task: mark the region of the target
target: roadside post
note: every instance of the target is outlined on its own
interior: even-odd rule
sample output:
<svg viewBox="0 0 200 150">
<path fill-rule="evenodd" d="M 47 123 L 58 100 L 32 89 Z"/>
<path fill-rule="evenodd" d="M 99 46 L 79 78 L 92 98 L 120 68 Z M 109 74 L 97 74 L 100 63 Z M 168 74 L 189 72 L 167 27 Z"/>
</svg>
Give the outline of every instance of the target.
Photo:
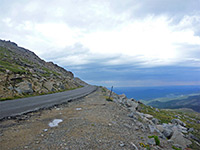
<svg viewBox="0 0 200 150">
<path fill-rule="evenodd" d="M 110 93 L 109 98 L 110 99 L 113 89 L 113 87 L 112 85 Z"/>
</svg>

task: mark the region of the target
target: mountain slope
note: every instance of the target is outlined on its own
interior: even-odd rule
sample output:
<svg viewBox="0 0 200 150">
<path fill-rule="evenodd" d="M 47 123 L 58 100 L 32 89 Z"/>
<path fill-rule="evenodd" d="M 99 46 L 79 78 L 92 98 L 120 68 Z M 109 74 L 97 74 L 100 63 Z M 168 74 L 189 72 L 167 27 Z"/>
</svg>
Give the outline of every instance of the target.
<svg viewBox="0 0 200 150">
<path fill-rule="evenodd" d="M 83 83 L 80 79 L 74 77 L 73 73 L 64 69 L 64 68 L 60 67 L 52 62 L 46 62 L 38 57 L 36 54 L 24 48 L 16 46 L 18 45 L 12 42 L 0 40 L 0 99 L 2 100 L 11 98 L 16 97 L 22 97 L 26 95 L 33 95 L 42 94 L 67 90 L 76 88 L 80 87 Z"/>
</svg>

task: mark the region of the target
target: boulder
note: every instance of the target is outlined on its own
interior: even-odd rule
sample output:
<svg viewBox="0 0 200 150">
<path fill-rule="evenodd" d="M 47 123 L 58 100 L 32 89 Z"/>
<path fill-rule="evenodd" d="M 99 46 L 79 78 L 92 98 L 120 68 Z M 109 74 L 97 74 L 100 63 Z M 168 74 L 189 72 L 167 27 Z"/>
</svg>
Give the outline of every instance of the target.
<svg viewBox="0 0 200 150">
<path fill-rule="evenodd" d="M 194 130 L 194 128 L 190 128 L 189 127 L 188 132 L 193 132 Z"/>
<path fill-rule="evenodd" d="M 171 120 L 172 124 L 175 124 L 180 125 L 185 127 L 187 125 L 185 123 L 178 119 L 173 119 Z"/>
<path fill-rule="evenodd" d="M 132 99 L 128 99 L 124 101 L 124 104 L 128 107 L 130 107 L 128 108 L 132 111 L 136 111 L 137 106 L 138 108 L 138 103 L 132 100 Z"/>
<path fill-rule="evenodd" d="M 132 101 L 131 103 L 130 99 L 126 99 L 128 100 L 124 101 L 125 106 L 130 107 L 132 107 Z"/>
<path fill-rule="evenodd" d="M 182 149 L 187 148 L 185 147 L 189 147 L 187 146 L 193 143 L 189 140 L 183 137 L 185 136 L 180 132 L 179 132 L 177 128 L 175 131 L 174 129 L 174 132 L 170 140 L 174 142 L 174 144 L 176 144 L 181 145 Z"/>
<path fill-rule="evenodd" d="M 150 120 L 153 119 L 153 116 L 149 114 L 144 114 L 144 118 L 145 117 Z"/>
<path fill-rule="evenodd" d="M 161 125 L 157 125 L 156 128 L 161 132 L 165 131 L 164 130 L 164 127 Z"/>
<path fill-rule="evenodd" d="M 21 93 L 28 94 L 32 94 L 33 93 L 32 84 L 30 82 L 26 81 L 22 82 L 19 82 L 21 83 L 17 84 L 15 89 L 18 93 L 19 94 L 23 94 Z"/>
<path fill-rule="evenodd" d="M 158 132 L 159 132 L 157 128 L 153 125 L 148 125 L 151 133 Z"/>
<path fill-rule="evenodd" d="M 53 91 L 54 87 L 53 86 L 54 82 L 48 81 L 46 82 L 45 82 L 43 86 L 47 89 L 49 90 L 47 91 Z"/>
<path fill-rule="evenodd" d="M 163 132 L 162 132 L 165 137 L 169 139 L 171 138 L 173 134 L 173 130 L 172 130 L 168 128 L 164 128 Z"/>
<path fill-rule="evenodd" d="M 154 138 L 149 138 L 151 139 L 148 139 L 147 143 L 149 144 L 147 145 L 156 145 Z"/>
<path fill-rule="evenodd" d="M 127 99 L 125 94 L 121 94 L 123 95 L 119 95 L 119 103 L 124 104 L 125 100 L 126 99 Z"/>
<path fill-rule="evenodd" d="M 159 120 L 155 118 L 153 118 L 152 121 L 156 126 L 159 122 Z"/>
<path fill-rule="evenodd" d="M 188 131 L 188 129 L 180 125 L 178 125 L 174 127 L 177 128 L 179 132 L 186 133 L 188 133 L 187 129 Z"/>
<path fill-rule="evenodd" d="M 189 133 L 188 137 L 189 135 L 189 139 L 190 138 L 198 142 L 199 143 L 200 143 L 200 139 L 193 135 L 194 134 Z"/>
<path fill-rule="evenodd" d="M 132 112 L 126 116 L 128 116 L 128 117 L 136 119 L 138 117 L 136 117 L 134 112 Z"/>
</svg>

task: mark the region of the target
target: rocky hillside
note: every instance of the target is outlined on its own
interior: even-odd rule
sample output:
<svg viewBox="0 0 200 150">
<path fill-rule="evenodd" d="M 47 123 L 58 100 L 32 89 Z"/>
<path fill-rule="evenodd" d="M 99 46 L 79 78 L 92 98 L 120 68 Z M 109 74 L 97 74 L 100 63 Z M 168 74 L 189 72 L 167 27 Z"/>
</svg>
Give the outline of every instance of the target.
<svg viewBox="0 0 200 150">
<path fill-rule="evenodd" d="M 193 149 L 195 150 L 199 150 L 200 146 L 200 114 L 190 109 L 180 109 L 176 110 L 170 109 L 161 109 L 155 108 L 151 106 L 148 106 L 140 102 L 133 99 L 128 99 L 125 94 L 121 95 L 113 94 L 112 99 L 109 99 L 109 101 L 112 101 L 123 106 L 129 110 L 130 112 L 128 115 L 128 117 L 132 118 L 135 122 L 139 121 L 140 123 L 139 128 L 143 129 L 144 131 L 148 129 L 150 133 L 155 135 L 149 137 L 150 139 L 145 141 L 145 142 L 140 144 L 140 146 L 150 150 L 149 146 L 152 147 L 149 145 L 159 145 L 160 143 L 160 139 L 167 141 L 167 142 L 172 144 L 171 149 L 180 150 L 186 149 L 189 150 Z M 105 92 L 109 95 L 109 91 L 104 88 Z M 151 142 L 150 138 L 154 138 L 155 141 Z"/>
<path fill-rule="evenodd" d="M 85 83 L 79 79 L 74 77 L 73 73 L 62 68 L 52 62 L 46 62 L 38 57 L 36 54 L 24 48 L 20 47 L 16 44 L 12 42 L 0 40 L 0 99 L 2 100 L 15 98 L 22 97 L 29 95 L 36 95 L 67 90 L 77 88 L 81 86 Z"/>
</svg>

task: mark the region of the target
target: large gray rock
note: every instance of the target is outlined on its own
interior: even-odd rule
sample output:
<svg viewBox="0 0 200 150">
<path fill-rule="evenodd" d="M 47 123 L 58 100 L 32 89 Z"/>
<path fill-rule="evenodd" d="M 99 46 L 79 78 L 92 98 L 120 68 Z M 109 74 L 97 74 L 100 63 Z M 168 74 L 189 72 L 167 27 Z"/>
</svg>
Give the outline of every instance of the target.
<svg viewBox="0 0 200 150">
<path fill-rule="evenodd" d="M 153 125 L 148 125 L 151 133 L 158 132 L 160 131 Z"/>
<path fill-rule="evenodd" d="M 47 89 L 49 90 L 47 91 L 54 91 L 54 87 L 53 86 L 54 82 L 48 81 L 46 82 L 45 82 L 43 86 Z"/>
<path fill-rule="evenodd" d="M 165 131 L 164 130 L 164 129 L 163 125 L 157 125 L 156 128 L 161 132 Z"/>
<path fill-rule="evenodd" d="M 18 84 L 17 83 L 15 90 L 20 94 L 24 94 L 22 93 L 27 94 L 32 94 L 33 93 L 32 84 L 30 82 L 26 81 L 22 82 Z"/>
<path fill-rule="evenodd" d="M 151 139 L 148 139 L 147 143 L 150 145 L 156 145 L 154 138 L 149 138 Z"/>
<path fill-rule="evenodd" d="M 153 119 L 153 116 L 149 114 L 144 114 L 144 118 L 145 117 L 150 120 Z"/>
<path fill-rule="evenodd" d="M 164 128 L 163 132 L 162 132 L 165 137 L 169 139 L 171 138 L 173 134 L 173 130 L 172 130 L 168 128 Z"/>
<path fill-rule="evenodd" d="M 159 120 L 155 118 L 153 118 L 152 121 L 156 126 L 159 122 Z"/>
<path fill-rule="evenodd" d="M 119 95 L 119 103 L 124 104 L 125 100 L 127 99 L 125 94 L 121 94 L 123 95 Z"/>
<path fill-rule="evenodd" d="M 199 143 L 200 143 L 200 139 L 193 135 L 194 134 L 189 133 L 188 137 L 198 142 Z"/>
<path fill-rule="evenodd" d="M 189 140 L 183 137 L 185 136 L 180 132 L 179 133 L 178 129 L 174 129 L 174 132 L 170 140 L 174 142 L 174 144 L 178 144 L 183 147 L 181 148 L 183 149 L 187 147 L 189 147 L 187 146 L 193 143 Z"/>
<path fill-rule="evenodd" d="M 187 125 L 185 123 L 178 119 L 173 119 L 171 120 L 172 124 L 175 124 L 180 125 L 185 127 Z"/>
<path fill-rule="evenodd" d="M 188 131 L 188 129 L 180 125 L 175 126 L 177 127 L 178 131 L 184 133 L 188 133 L 187 129 Z"/>
<path fill-rule="evenodd" d="M 131 112 L 131 113 L 127 115 L 129 117 L 135 119 L 137 119 L 136 114 L 135 112 Z"/>
</svg>

